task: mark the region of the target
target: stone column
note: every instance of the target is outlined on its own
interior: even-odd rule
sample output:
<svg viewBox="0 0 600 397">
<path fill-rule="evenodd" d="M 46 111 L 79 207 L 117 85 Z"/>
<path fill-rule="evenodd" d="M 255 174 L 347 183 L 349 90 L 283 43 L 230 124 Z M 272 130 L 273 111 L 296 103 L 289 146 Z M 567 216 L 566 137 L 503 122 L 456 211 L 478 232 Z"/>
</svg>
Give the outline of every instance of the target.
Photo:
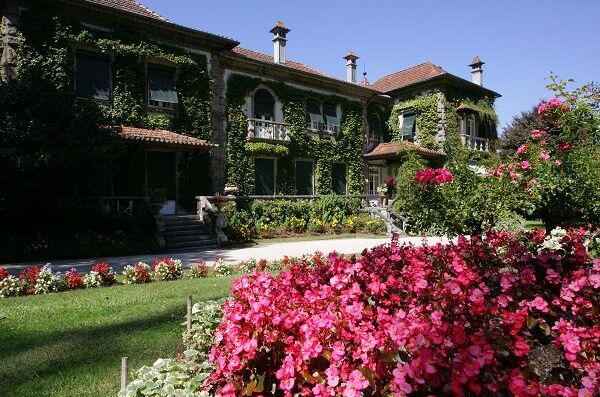
<svg viewBox="0 0 600 397">
<path fill-rule="evenodd" d="M 361 103 L 363 110 L 363 130 L 362 139 L 363 137 L 362 148 L 363 146 L 362 153 L 363 155 L 367 153 L 368 149 L 368 133 L 369 129 L 368 122 L 368 103 L 366 100 L 362 100 Z M 368 195 L 368 185 L 369 171 L 369 167 L 366 161 L 363 156 L 363 159 L 363 193 Z"/>
<path fill-rule="evenodd" d="M 213 151 L 212 161 L 213 163 L 213 171 L 212 175 L 213 181 L 213 193 L 222 193 L 225 185 L 226 175 L 226 119 L 225 96 L 225 91 L 224 70 L 221 64 L 220 54 L 213 53 L 211 57 L 212 102 L 212 123 L 213 143 L 219 145 Z"/>
<path fill-rule="evenodd" d="M 446 139 L 447 128 L 446 109 L 446 99 L 444 93 L 440 91 L 435 92 L 437 103 L 438 122 L 439 124 L 438 133 L 435 135 L 434 140 L 443 147 L 445 143 Z"/>
<path fill-rule="evenodd" d="M 20 39 L 18 33 L 18 27 L 19 14 L 18 7 L 14 5 L 4 5 L 2 9 L 2 18 L 0 22 L 0 28 L 2 53 L 0 60 L 0 79 L 5 82 L 15 77 L 16 69 L 16 63 L 17 49 Z"/>
</svg>

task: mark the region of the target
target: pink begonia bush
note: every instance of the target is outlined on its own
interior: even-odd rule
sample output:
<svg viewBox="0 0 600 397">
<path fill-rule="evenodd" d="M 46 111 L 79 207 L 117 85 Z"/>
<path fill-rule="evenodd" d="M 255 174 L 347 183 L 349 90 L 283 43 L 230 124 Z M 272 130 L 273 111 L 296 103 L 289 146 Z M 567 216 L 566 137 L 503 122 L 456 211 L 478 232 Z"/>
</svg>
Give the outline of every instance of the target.
<svg viewBox="0 0 600 397">
<path fill-rule="evenodd" d="M 427 247 L 399 246 L 396 242 L 364 252 L 361 259 L 348 259 L 337 255 L 292 263 L 290 269 L 275 276 L 261 271 L 234 281 L 232 288 L 233 297 L 223 305 L 224 317 L 217 331 L 210 357 L 216 368 L 202 388 L 219 396 L 260 395 L 372 396 L 391 395 L 580 396 L 595 396 L 599 394 L 600 360 L 600 260 L 591 258 L 586 246 L 598 241 L 589 230 L 560 230 L 548 236 L 541 231 L 515 235 L 507 232 L 489 234 L 482 238 L 461 238 L 454 244 Z"/>
<path fill-rule="evenodd" d="M 441 185 L 447 183 L 453 182 L 453 176 L 451 172 L 446 169 L 442 168 L 435 169 L 427 168 L 417 172 L 414 179 L 418 183 L 424 185 L 434 184 Z"/>
</svg>

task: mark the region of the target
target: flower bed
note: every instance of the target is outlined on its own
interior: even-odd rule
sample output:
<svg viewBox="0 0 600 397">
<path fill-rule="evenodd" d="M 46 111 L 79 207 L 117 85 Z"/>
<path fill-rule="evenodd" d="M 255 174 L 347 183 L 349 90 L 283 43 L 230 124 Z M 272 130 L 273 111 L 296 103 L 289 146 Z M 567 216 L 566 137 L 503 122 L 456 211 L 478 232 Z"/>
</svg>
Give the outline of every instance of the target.
<svg viewBox="0 0 600 397">
<path fill-rule="evenodd" d="M 181 261 L 170 258 L 161 258 L 154 261 L 150 267 L 147 263 L 139 262 L 134 265 L 125 266 L 119 278 L 115 272 L 108 263 L 99 263 L 94 265 L 89 273 L 81 274 L 75 269 L 71 269 L 63 274 L 59 272 L 54 272 L 50 264 L 39 266 L 33 266 L 23 270 L 18 278 L 9 274 L 7 270 L 0 267 L 0 298 L 5 298 L 26 295 L 43 294 L 90 288 L 110 287 L 123 284 L 127 285 L 178 280 L 184 278 L 220 277 L 252 271 L 262 262 L 254 260 L 246 261 L 236 265 L 228 264 L 218 257 L 210 266 L 202 261 L 191 266 L 188 271 L 184 271 Z M 270 270 L 274 271 L 280 269 L 280 262 L 276 261 L 271 263 Z"/>
<path fill-rule="evenodd" d="M 393 244 L 365 252 L 360 260 L 332 255 L 326 261 L 321 255 L 311 260 L 290 261 L 288 270 L 276 276 L 260 271 L 241 278 L 232 285 L 233 298 L 223 305 L 223 320 L 217 331 L 210 359 L 216 368 L 203 386 L 207 392 L 223 396 L 272 394 L 277 395 L 340 395 L 351 397 L 361 395 L 440 395 L 593 396 L 599 394 L 600 360 L 600 268 L 598 231 L 559 229 L 549 236 L 540 231 L 516 234 L 504 232 L 487 234 L 484 238 L 459 239 L 456 244 L 417 248 Z"/>
</svg>

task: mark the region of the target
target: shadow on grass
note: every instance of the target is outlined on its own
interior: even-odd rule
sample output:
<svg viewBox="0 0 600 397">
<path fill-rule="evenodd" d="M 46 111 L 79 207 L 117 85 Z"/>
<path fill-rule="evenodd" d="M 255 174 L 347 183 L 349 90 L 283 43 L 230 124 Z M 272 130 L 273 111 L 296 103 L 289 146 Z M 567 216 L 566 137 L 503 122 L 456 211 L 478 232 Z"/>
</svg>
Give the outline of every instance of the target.
<svg viewBox="0 0 600 397">
<path fill-rule="evenodd" d="M 92 326 L 31 336 L 25 336 L 16 333 L 3 336 L 4 341 L 0 347 L 0 396 L 15 395 L 13 391 L 34 379 L 45 380 L 50 377 L 60 377 L 63 372 L 78 370 L 84 372 L 115 365 L 115 384 L 118 383 L 119 358 L 124 355 L 139 355 L 140 350 L 149 351 L 161 341 L 152 340 L 152 334 L 162 328 L 173 326 L 174 331 L 179 335 L 180 325 L 183 320 L 184 310 L 179 308 L 173 308 L 140 318 L 103 326 Z M 132 341 L 131 337 L 138 337 L 147 341 Z M 157 357 L 152 356 L 147 359 L 153 362 Z M 162 333 L 159 338 L 166 338 Z"/>
</svg>

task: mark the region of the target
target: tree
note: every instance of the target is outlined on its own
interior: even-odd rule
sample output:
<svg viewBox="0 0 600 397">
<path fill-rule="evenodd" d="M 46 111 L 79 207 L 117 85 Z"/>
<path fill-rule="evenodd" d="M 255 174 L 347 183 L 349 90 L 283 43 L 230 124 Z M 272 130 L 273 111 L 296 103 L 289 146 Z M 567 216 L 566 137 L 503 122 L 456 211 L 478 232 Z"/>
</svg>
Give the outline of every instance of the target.
<svg viewBox="0 0 600 397">
<path fill-rule="evenodd" d="M 509 125 L 504 128 L 499 144 L 501 151 L 501 157 L 506 158 L 514 154 L 518 148 L 528 140 L 532 130 L 548 130 L 552 127 L 548 120 L 544 119 L 538 115 L 538 105 L 533 107 L 528 111 L 523 111 L 518 115 L 513 116 L 513 119 Z"/>
</svg>

